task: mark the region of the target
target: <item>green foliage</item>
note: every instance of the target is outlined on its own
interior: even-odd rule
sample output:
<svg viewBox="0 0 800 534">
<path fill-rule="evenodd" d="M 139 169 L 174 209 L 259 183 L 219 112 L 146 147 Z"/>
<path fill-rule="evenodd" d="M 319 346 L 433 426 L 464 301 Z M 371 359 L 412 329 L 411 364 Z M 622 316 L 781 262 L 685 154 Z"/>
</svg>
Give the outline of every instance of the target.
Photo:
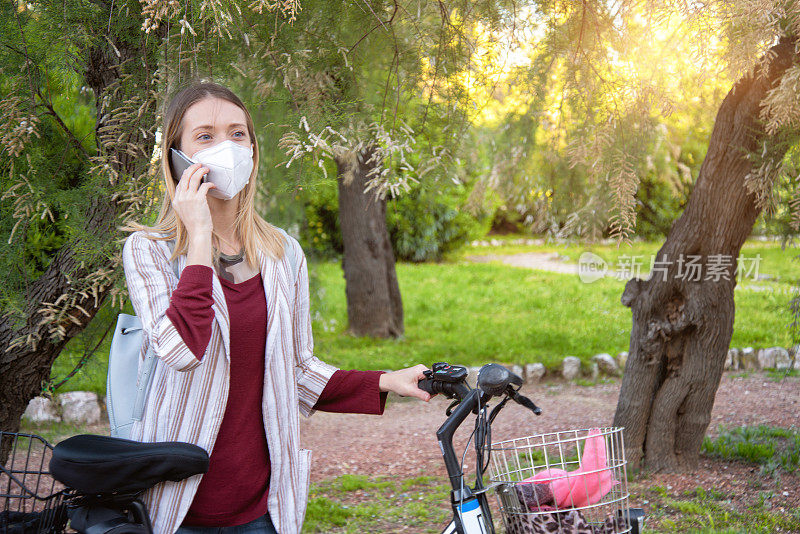
<svg viewBox="0 0 800 534">
<path fill-rule="evenodd" d="M 55 224 L 48 219 L 33 219 L 27 229 L 27 238 L 24 244 L 24 249 L 21 260 L 17 265 L 26 271 L 25 273 L 28 278 L 34 279 L 43 274 L 51 262 L 55 254 L 67 240 L 67 228 L 64 220 L 59 219 Z"/>
<path fill-rule="evenodd" d="M 122 309 L 112 305 L 110 300 L 105 301 L 87 327 L 68 342 L 52 366 L 48 387 L 56 387 L 55 394 L 70 391 L 92 391 L 101 396 L 106 394 L 106 380 L 110 347 L 118 314 L 123 313 L 136 315 L 129 300 Z"/>
<path fill-rule="evenodd" d="M 0 150 L 0 186 L 5 194 L 0 197 L 0 271 L 4 281 L 0 288 L 0 307 L 13 312 L 21 319 L 25 288 L 48 268 L 55 254 L 70 236 L 85 232 L 82 208 L 91 197 L 83 187 L 87 182 L 89 162 L 72 148 L 70 139 L 51 117 L 44 115 L 38 124 L 38 136 L 33 136 L 26 141 L 24 156 L 13 159 Z M 44 81 L 57 96 L 54 100 L 53 107 L 69 111 L 62 120 L 86 141 L 84 147 L 90 155 L 92 148 L 86 148 L 93 140 L 93 126 L 94 112 L 91 96 L 79 90 L 75 74 L 54 69 L 47 71 Z M 0 99 L 9 97 L 11 93 L 4 92 L 0 83 Z M 25 183 L 11 189 L 24 176 Z"/>
<path fill-rule="evenodd" d="M 443 255 L 458 248 L 467 242 L 485 234 L 488 229 L 487 217 L 480 219 L 472 216 L 461 208 L 464 188 L 460 186 L 449 186 L 445 187 L 416 187 L 408 194 L 390 201 L 387 207 L 387 224 L 395 253 L 397 259 L 415 262 L 438 261 L 442 259 Z"/>
<path fill-rule="evenodd" d="M 68 325 L 83 326 L 77 315 L 89 318 L 119 277 L 119 244 L 115 242 L 117 225 L 146 203 L 138 188 L 148 181 L 146 170 L 155 130 L 153 93 L 158 43 L 147 41 L 141 32 L 141 6 L 134 0 L 123 0 L 113 5 L 69 0 L 57 5 L 50 2 L 7 3 L 2 5 L 0 49 L 0 127 L 0 183 L 2 187 L 0 227 L 0 308 L 16 327 L 22 324 L 37 325 L 27 335 L 14 339 L 10 346 L 37 347 L 40 341 L 55 343 L 68 340 Z M 59 273 L 37 302 L 28 302 L 31 286 L 43 274 L 68 242 L 71 271 Z M 52 294 L 53 288 L 67 288 L 60 294 Z"/>
<path fill-rule="evenodd" d="M 472 217 L 461 206 L 465 199 L 465 187 L 458 185 L 432 185 L 414 187 L 411 192 L 387 202 L 387 228 L 397 260 L 414 262 L 439 261 L 447 253 L 484 234 L 488 228 L 487 217 Z M 301 233 L 301 243 L 317 257 L 334 258 L 344 253 L 338 214 L 338 195 L 336 183 L 327 182 L 304 188 L 306 222 Z"/>
<path fill-rule="evenodd" d="M 694 181 L 687 166 L 687 173 L 683 175 L 679 172 L 669 173 L 669 169 L 660 176 L 653 170 L 644 174 L 636 194 L 637 202 L 637 214 L 636 235 L 641 238 L 651 240 L 665 238 L 674 223 L 682 213 L 693 187 Z"/>
<path fill-rule="evenodd" d="M 771 473 L 781 470 L 792 473 L 800 467 L 800 431 L 794 428 L 782 428 L 760 425 L 739 427 L 729 430 L 721 427 L 718 438 L 705 437 L 702 450 L 707 454 L 728 459 L 740 459 L 744 461 L 761 465 L 764 472 Z"/>
<path fill-rule="evenodd" d="M 800 172 L 800 145 L 795 143 L 789 149 L 783 161 L 783 166 L 772 187 L 771 204 L 759 216 L 754 226 L 754 234 L 776 236 L 781 236 L 784 240 L 789 241 L 798 237 L 798 224 L 800 224 L 800 204 L 798 204 L 797 177 Z"/>
<path fill-rule="evenodd" d="M 315 187 L 306 187 L 302 195 L 305 206 L 305 223 L 301 229 L 301 243 L 308 254 L 318 257 L 327 258 L 334 258 L 343 254 L 343 244 L 339 222 L 338 211 L 338 187 L 336 182 L 331 181 L 326 183 L 322 183 Z"/>
<path fill-rule="evenodd" d="M 449 176 L 458 173 L 457 152 L 468 126 L 466 109 L 473 104 L 469 84 L 484 78 L 486 72 L 473 70 L 472 61 L 477 48 L 474 42 L 485 32 L 503 29 L 514 15 L 507 1 L 471 3 L 460 0 L 446 6 L 433 2 L 397 3 L 379 8 L 392 23 L 376 25 L 375 12 L 354 8 L 347 2 L 313 1 L 305 5 L 294 24 L 259 28 L 258 56 L 274 58 L 271 62 L 256 62 L 247 66 L 251 75 L 259 80 L 257 91 L 272 98 L 287 97 L 292 103 L 280 114 L 283 131 L 281 142 L 287 149 L 287 159 L 293 166 L 301 162 L 317 165 L 320 161 L 341 160 L 367 146 L 376 147 L 381 155 L 381 165 L 386 172 L 373 177 L 378 191 L 404 194 L 403 184 L 415 180 L 428 180 L 436 168 L 444 168 Z M 305 168 L 302 180 L 313 180 L 314 175 Z"/>
<path fill-rule="evenodd" d="M 719 104 L 733 84 L 717 66 L 723 62 L 724 49 L 709 32 L 703 37 L 696 31 L 718 32 L 718 25 L 707 24 L 714 16 L 688 13 L 670 6 L 662 19 L 656 13 L 662 8 L 647 4 L 630 4 L 630 18 L 620 22 L 601 4 L 590 16 L 576 4 L 544 4 L 537 5 L 536 12 L 514 28 L 528 57 L 499 77 L 496 91 L 485 107 L 490 110 L 472 131 L 484 184 L 502 197 L 504 210 L 516 212 L 532 232 L 595 238 L 612 234 L 630 237 L 633 230 L 647 238 L 663 237 L 681 212 L 699 172 Z M 585 27 L 593 27 L 592 38 L 586 40 Z M 530 27 L 538 38 L 532 42 L 527 38 Z"/>
</svg>

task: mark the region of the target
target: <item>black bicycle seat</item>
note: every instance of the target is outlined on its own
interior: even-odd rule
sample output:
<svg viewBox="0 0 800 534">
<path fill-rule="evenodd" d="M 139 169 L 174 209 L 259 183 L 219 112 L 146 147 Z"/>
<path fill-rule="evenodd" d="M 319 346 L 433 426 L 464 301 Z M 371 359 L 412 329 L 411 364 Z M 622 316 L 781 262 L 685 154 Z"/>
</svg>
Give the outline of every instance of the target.
<svg viewBox="0 0 800 534">
<path fill-rule="evenodd" d="M 179 481 L 193 475 L 207 472 L 209 461 L 207 452 L 202 448 L 192 444 L 179 442 L 167 442 L 145 443 L 99 435 L 75 435 L 55 445 L 50 463 L 50 470 L 53 477 L 68 486 L 84 493 L 94 494 L 105 493 L 137 493 L 164 481 Z"/>
</svg>

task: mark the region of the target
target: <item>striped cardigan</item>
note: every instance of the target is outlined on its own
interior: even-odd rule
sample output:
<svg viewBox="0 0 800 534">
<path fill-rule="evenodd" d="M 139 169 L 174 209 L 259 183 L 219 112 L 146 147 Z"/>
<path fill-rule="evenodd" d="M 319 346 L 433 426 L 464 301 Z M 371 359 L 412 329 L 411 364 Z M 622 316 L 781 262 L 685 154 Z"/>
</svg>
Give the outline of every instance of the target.
<svg viewBox="0 0 800 534">
<path fill-rule="evenodd" d="M 149 240 L 142 231 L 128 236 L 123 248 L 123 264 L 131 301 L 158 359 L 142 421 L 133 425 L 131 438 L 140 442 L 181 441 L 197 444 L 211 453 L 224 414 L 229 387 L 230 342 L 229 337 L 230 321 L 222 287 L 217 277 L 213 277 L 213 309 L 215 314 L 211 337 L 202 361 L 197 359 L 186 345 L 166 314 L 172 292 L 178 283 L 169 260 L 170 253 L 166 242 Z M 304 254 L 296 240 L 289 237 L 287 246 L 294 248 L 298 260 L 295 274 L 286 255 L 278 262 L 259 250 L 260 267 L 268 309 L 262 415 L 270 453 L 271 471 L 268 507 L 273 523 L 280 534 L 298 534 L 302 525 L 307 503 L 310 473 L 310 450 L 299 449 L 299 412 L 308 417 L 327 382 L 336 370 L 313 356 L 307 268 Z M 179 482 L 164 482 L 147 491 L 143 497 L 151 516 L 156 534 L 171 534 L 179 527 L 191 504 L 202 475 L 197 475 Z M 186 255 L 178 257 L 178 274 L 185 267 Z"/>
</svg>

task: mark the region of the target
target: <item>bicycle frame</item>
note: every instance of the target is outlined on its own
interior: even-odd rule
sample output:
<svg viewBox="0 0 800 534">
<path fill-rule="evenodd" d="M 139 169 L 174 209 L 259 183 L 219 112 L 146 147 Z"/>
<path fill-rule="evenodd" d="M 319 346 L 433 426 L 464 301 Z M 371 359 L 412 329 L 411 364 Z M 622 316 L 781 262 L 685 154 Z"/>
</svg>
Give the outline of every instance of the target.
<svg viewBox="0 0 800 534">
<path fill-rule="evenodd" d="M 451 494 L 451 501 L 453 512 L 453 519 L 441 534 L 495 534 L 491 513 L 484 489 L 481 475 L 476 475 L 475 485 L 471 487 L 464 483 L 464 474 L 453 447 L 453 437 L 456 430 L 464 421 L 470 413 L 478 414 L 478 406 L 482 406 L 489 397 L 479 389 L 472 389 L 463 399 L 438 430 L 436 434 L 443 456 L 452 489 Z"/>
<path fill-rule="evenodd" d="M 520 394 L 518 386 L 522 386 L 522 379 L 497 364 L 488 364 L 481 368 L 475 390 L 465 384 L 465 368 L 440 362 L 433 365 L 432 370 L 426 372 L 426 378 L 419 381 L 419 387 L 431 394 L 443 394 L 448 398 L 457 399 L 448 410 L 448 416 L 436 434 L 450 481 L 453 518 L 441 534 L 496 534 L 486 494 L 487 489 L 483 484 L 483 458 L 485 441 L 490 432 L 492 422 L 510 399 L 538 415 L 543 412 L 528 398 Z M 463 467 L 454 450 L 453 439 L 455 432 L 471 413 L 477 416 L 475 433 L 476 455 L 476 478 L 474 486 L 470 487 L 465 483 Z M 631 534 L 637 534 L 642 531 L 644 515 L 643 509 L 629 508 L 626 500 L 624 507 L 615 512 L 622 519 Z M 489 413 L 487 402 L 494 397 L 504 397 Z M 524 515 L 523 512 L 512 510 L 511 514 Z"/>
</svg>

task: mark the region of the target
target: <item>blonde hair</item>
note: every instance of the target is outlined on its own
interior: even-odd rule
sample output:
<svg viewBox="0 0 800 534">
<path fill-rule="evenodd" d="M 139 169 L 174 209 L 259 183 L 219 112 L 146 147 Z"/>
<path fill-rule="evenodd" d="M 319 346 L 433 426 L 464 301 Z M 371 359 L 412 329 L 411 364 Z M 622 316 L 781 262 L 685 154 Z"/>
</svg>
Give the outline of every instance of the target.
<svg viewBox="0 0 800 534">
<path fill-rule="evenodd" d="M 282 259 L 284 252 L 284 239 L 279 230 L 259 216 L 255 211 L 254 203 L 259 156 L 259 149 L 252 118 L 244 103 L 229 89 L 213 82 L 193 82 L 179 90 L 169 101 L 164 116 L 161 144 L 160 173 L 164 181 L 165 190 L 159 215 L 154 225 L 150 226 L 131 221 L 119 230 L 126 231 L 144 231 L 150 240 L 169 240 L 174 239 L 176 243 L 170 261 L 188 252 L 188 234 L 184 225 L 172 207 L 177 179 L 172 176 L 168 158 L 170 148 L 178 148 L 182 131 L 184 114 L 191 105 L 206 98 L 219 98 L 232 103 L 242 109 L 246 117 L 246 123 L 249 136 L 254 146 L 253 152 L 254 162 L 253 170 L 247 184 L 237 197 L 237 215 L 234 223 L 236 236 L 243 245 L 247 262 L 254 267 L 259 267 L 258 250 L 262 250 L 276 259 Z M 214 262 L 218 263 L 220 252 L 214 249 L 213 254 Z M 213 235 L 220 238 L 213 230 Z"/>
</svg>

